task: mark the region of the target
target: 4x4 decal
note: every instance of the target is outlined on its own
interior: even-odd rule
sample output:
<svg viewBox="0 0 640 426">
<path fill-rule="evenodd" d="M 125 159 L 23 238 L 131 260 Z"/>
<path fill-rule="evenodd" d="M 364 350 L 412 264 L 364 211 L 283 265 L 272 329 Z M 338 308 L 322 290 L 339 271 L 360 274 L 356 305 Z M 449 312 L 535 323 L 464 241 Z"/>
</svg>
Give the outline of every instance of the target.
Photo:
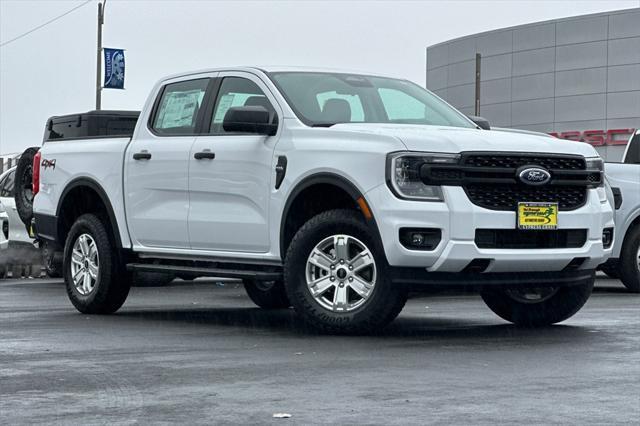
<svg viewBox="0 0 640 426">
<path fill-rule="evenodd" d="M 51 168 L 54 170 L 55 170 L 56 164 L 56 159 L 49 160 L 45 159 L 43 159 L 41 164 L 43 169 L 47 170 L 45 169 Z"/>
</svg>

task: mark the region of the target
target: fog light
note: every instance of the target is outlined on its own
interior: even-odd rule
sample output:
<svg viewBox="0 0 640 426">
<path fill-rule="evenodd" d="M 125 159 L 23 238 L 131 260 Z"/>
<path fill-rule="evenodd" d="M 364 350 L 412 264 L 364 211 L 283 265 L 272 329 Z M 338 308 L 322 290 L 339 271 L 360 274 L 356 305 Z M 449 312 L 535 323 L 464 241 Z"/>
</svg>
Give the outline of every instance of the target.
<svg viewBox="0 0 640 426">
<path fill-rule="evenodd" d="M 400 228 L 399 238 L 401 243 L 405 248 L 412 250 L 417 250 L 432 251 L 437 247 L 441 240 L 441 230 L 433 228 Z"/>
<path fill-rule="evenodd" d="M 613 241 L 614 229 L 615 228 L 605 228 L 603 231 L 602 239 L 603 247 L 606 249 L 611 247 Z"/>
</svg>

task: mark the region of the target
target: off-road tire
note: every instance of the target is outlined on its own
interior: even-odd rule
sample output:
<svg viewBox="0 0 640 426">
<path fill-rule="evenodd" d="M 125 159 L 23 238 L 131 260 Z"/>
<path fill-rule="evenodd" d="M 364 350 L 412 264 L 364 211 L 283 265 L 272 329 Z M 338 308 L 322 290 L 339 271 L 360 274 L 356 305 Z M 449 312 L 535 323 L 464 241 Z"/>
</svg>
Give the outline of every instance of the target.
<svg viewBox="0 0 640 426">
<path fill-rule="evenodd" d="M 15 176 L 15 185 L 14 196 L 16 209 L 19 216 L 25 226 L 30 227 L 33 216 L 33 195 L 32 188 L 33 166 L 33 158 L 40 148 L 32 147 L 27 149 L 22 153 L 17 165 Z"/>
<path fill-rule="evenodd" d="M 406 289 L 391 282 L 388 272 L 389 268 L 382 246 L 372 234 L 371 230 L 357 211 L 347 210 L 331 210 L 319 214 L 311 219 L 298 230 L 291 242 L 287 251 L 284 264 L 284 279 L 286 292 L 295 310 L 307 324 L 324 332 L 341 334 L 366 333 L 377 331 L 395 319 L 405 305 L 407 298 Z M 313 297 L 306 283 L 305 270 L 310 253 L 319 242 L 328 237 L 337 234 L 349 235 L 356 238 L 366 245 L 375 260 L 377 271 L 374 289 L 364 304 L 353 311 L 336 313 L 322 307 Z"/>
<path fill-rule="evenodd" d="M 506 289 L 488 289 L 481 291 L 482 298 L 488 307 L 496 314 L 502 318 L 517 325 L 527 327 L 541 327 L 561 322 L 569 318 L 579 311 L 585 304 L 592 292 L 595 279 L 595 272 L 588 283 L 563 287 L 559 288 L 556 293 L 547 299 L 536 303 L 524 303 L 511 297 Z"/>
<path fill-rule="evenodd" d="M 622 247 L 619 262 L 619 266 L 620 278 L 622 282 L 629 291 L 635 293 L 640 293 L 640 265 L 638 265 L 639 260 L 638 259 L 640 247 L 640 225 L 635 225 L 633 228 L 629 229 L 625 237 Z"/>
<path fill-rule="evenodd" d="M 253 280 L 244 280 L 243 283 L 247 294 L 252 301 L 259 307 L 265 309 L 284 309 L 289 308 L 291 304 L 288 298 L 282 281 L 264 282 L 257 282 Z"/>
<path fill-rule="evenodd" d="M 76 309 L 82 313 L 89 314 L 110 314 L 115 312 L 123 305 L 129 292 L 131 279 L 118 257 L 118 251 L 113 237 L 108 230 L 109 229 L 104 220 L 93 214 L 84 214 L 75 221 L 68 234 L 64 250 L 64 276 L 68 297 Z M 77 238 L 83 234 L 89 234 L 95 242 L 98 251 L 99 261 L 99 268 L 96 283 L 92 292 L 85 296 L 76 290 L 71 273 L 71 259 L 73 246 Z"/>
</svg>

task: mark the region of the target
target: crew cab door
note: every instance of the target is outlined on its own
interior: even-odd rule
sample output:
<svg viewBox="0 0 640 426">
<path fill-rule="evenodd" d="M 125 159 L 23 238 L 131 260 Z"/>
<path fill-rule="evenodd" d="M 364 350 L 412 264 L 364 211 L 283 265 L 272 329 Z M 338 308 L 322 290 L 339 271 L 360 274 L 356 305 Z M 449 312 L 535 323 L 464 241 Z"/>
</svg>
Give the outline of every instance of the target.
<svg viewBox="0 0 640 426">
<path fill-rule="evenodd" d="M 190 154 L 189 182 L 190 194 L 189 232 L 192 249 L 212 251 L 269 252 L 269 201 L 272 176 L 274 172 L 273 151 L 280 132 L 274 136 L 225 132 L 222 123 L 228 108 L 238 106 L 263 106 L 269 110 L 273 120 L 279 119 L 276 110 L 277 104 L 265 84 L 253 74 L 242 72 L 221 72 L 217 80 L 217 89 L 204 120 L 206 134 L 197 137 Z"/>
<path fill-rule="evenodd" d="M 146 107 L 152 111 L 139 118 L 145 122 L 139 124 L 132 141 L 129 145 L 125 154 L 125 200 L 128 228 L 135 246 L 163 248 L 189 248 L 188 216 L 189 207 L 188 180 L 188 171 L 190 163 L 190 151 L 202 122 L 203 105 L 206 91 L 211 79 L 206 76 L 199 76 L 175 81 L 171 80 L 161 87 L 153 104 Z"/>
</svg>

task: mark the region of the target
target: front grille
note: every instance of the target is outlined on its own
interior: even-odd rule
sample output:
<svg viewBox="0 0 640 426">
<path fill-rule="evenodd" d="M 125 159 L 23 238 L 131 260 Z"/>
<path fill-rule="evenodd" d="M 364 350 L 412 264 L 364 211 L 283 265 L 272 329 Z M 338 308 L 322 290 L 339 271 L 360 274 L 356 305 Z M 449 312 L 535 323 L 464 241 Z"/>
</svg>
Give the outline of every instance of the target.
<svg viewBox="0 0 640 426">
<path fill-rule="evenodd" d="M 478 248 L 501 249 L 544 249 L 567 248 L 578 248 L 583 247 L 586 242 L 587 236 L 587 230 L 583 229 L 543 230 L 492 229 L 476 229 L 475 242 Z"/>
<path fill-rule="evenodd" d="M 474 204 L 491 210 L 515 211 L 519 202 L 548 202 L 557 203 L 562 211 L 574 210 L 586 204 L 589 189 L 601 185 L 603 177 L 601 170 L 587 169 L 585 157 L 573 155 L 479 152 L 466 152 L 461 154 L 461 158 L 458 164 L 424 164 L 420 169 L 420 175 L 424 183 L 430 185 L 446 185 L 463 187 L 469 199 Z M 527 167 L 524 166 L 539 167 L 547 170 L 551 177 L 548 183 L 538 186 L 524 184 L 519 177 L 519 173 Z"/>
<path fill-rule="evenodd" d="M 530 187 L 519 185 L 502 185 L 480 184 L 473 184 L 464 187 L 465 192 L 472 203 L 481 207 L 493 210 L 511 211 L 515 211 L 519 202 L 550 202 L 559 204 L 559 209 L 565 211 L 577 209 L 586 203 L 587 195 L 586 189 L 582 187 L 570 186 L 558 186 Z"/>
<path fill-rule="evenodd" d="M 495 155 L 485 154 L 471 154 L 464 157 L 464 164 L 469 166 L 480 167 L 503 168 L 516 168 L 528 165 L 534 165 L 542 167 L 546 169 L 569 170 L 583 170 L 587 167 L 584 158 L 576 157 L 548 156 L 525 155 L 509 154 L 505 155 L 499 154 Z"/>
</svg>

